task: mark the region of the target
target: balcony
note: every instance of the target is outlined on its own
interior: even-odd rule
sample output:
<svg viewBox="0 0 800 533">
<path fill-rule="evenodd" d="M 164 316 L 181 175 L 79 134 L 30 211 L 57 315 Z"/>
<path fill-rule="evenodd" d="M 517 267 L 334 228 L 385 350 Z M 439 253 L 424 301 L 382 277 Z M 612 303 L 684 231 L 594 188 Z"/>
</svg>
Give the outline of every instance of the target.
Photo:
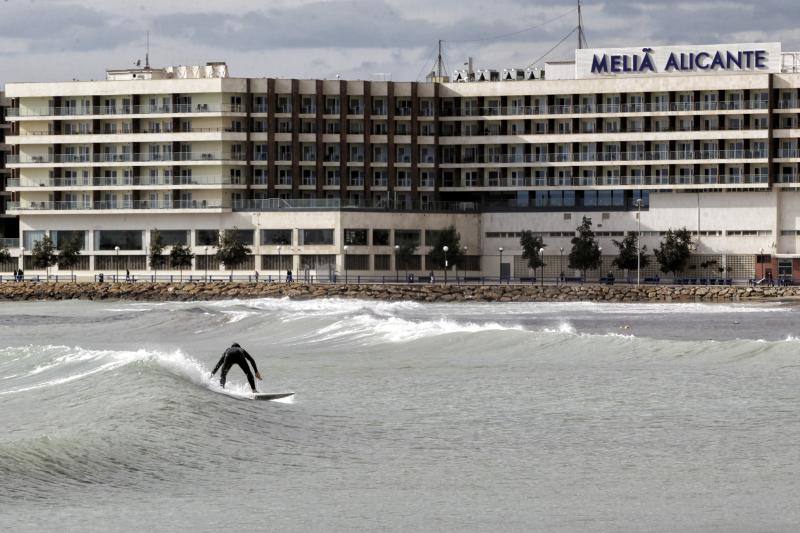
<svg viewBox="0 0 800 533">
<path fill-rule="evenodd" d="M 492 154 L 483 156 L 479 155 L 462 155 L 459 162 L 456 157 L 443 157 L 442 165 L 494 164 L 566 163 L 571 162 L 604 162 L 637 161 L 699 160 L 750 159 L 767 159 L 767 150 L 755 149 L 746 150 L 738 149 L 727 150 L 697 150 L 662 151 L 594 152 L 579 153 L 559 152 L 532 154 Z M 785 152 L 798 154 L 797 150 Z"/>
<path fill-rule="evenodd" d="M 332 210 L 344 210 L 355 209 L 393 211 L 412 211 L 477 212 L 479 205 L 475 202 L 426 202 L 416 206 L 411 205 L 401 202 L 383 201 L 373 202 L 367 199 L 354 200 L 348 199 L 288 199 L 273 198 L 259 200 L 255 199 L 243 200 L 234 200 L 231 207 L 235 211 L 277 211 L 297 209 Z"/>
<path fill-rule="evenodd" d="M 57 154 L 45 156 L 28 156 L 6 155 L 6 163 L 16 165 L 65 164 L 94 163 L 128 163 L 151 162 L 181 162 L 190 161 L 194 162 L 237 161 L 244 161 L 243 154 L 236 153 L 226 154 L 207 152 L 175 152 L 171 153 L 143 153 L 73 154 Z"/>
<path fill-rule="evenodd" d="M 8 202 L 8 211 L 104 211 L 127 210 L 169 210 L 192 209 L 223 209 L 227 208 L 221 202 L 204 200 L 183 200 L 167 202 L 162 201 L 133 200 L 129 201 L 109 202 L 56 201 L 52 202 L 48 201 L 34 202 Z"/>
<path fill-rule="evenodd" d="M 15 118 L 42 117 L 104 116 L 152 114 L 183 114 L 206 113 L 244 113 L 243 105 L 215 104 L 177 104 L 164 106 L 160 105 L 152 106 L 148 105 L 108 106 L 44 107 L 21 110 L 17 108 L 8 108 L 5 116 Z"/>
<path fill-rule="evenodd" d="M 760 110 L 769 108 L 768 102 L 763 100 L 729 100 L 709 102 L 665 102 L 617 104 L 613 103 L 540 106 L 514 106 L 504 107 L 492 106 L 484 107 L 442 108 L 441 118 L 464 117 L 499 116 L 537 115 L 592 114 L 624 114 L 670 112 L 715 111 L 754 110 Z"/>
</svg>

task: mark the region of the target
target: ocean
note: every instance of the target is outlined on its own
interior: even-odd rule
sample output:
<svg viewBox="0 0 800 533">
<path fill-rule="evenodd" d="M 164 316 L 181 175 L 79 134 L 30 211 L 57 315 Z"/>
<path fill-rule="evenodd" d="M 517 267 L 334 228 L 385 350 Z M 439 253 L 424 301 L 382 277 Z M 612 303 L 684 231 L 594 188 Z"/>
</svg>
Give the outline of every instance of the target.
<svg viewBox="0 0 800 533">
<path fill-rule="evenodd" d="M 4 303 L 0 307 L 0 531 L 369 531 L 720 531 L 797 531 L 800 527 L 800 308 L 791 305 L 528 303 L 427 304 L 408 302 L 264 299 L 260 300 L 180 303 L 64 302 Z M 224 348 L 237 341 L 254 356 L 264 378 L 260 390 L 297 392 L 291 400 L 258 403 L 223 394 L 210 372 Z M 227 392 L 244 397 L 248 389 L 242 371 L 231 369 Z"/>
</svg>

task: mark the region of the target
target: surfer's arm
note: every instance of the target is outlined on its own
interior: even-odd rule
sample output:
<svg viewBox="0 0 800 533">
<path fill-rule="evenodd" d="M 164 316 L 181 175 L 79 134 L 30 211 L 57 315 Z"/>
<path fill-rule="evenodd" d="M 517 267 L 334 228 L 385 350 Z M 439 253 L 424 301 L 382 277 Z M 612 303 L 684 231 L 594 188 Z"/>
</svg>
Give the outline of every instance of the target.
<svg viewBox="0 0 800 533">
<path fill-rule="evenodd" d="M 247 351 L 243 349 L 243 353 L 246 358 L 252 366 L 255 374 L 258 379 L 260 380 L 262 379 L 259 372 L 257 368 L 257 366 L 254 360 Z"/>
<path fill-rule="evenodd" d="M 227 349 L 226 351 L 221 357 L 216 365 L 212 371 L 211 375 L 213 376 L 217 371 L 223 363 L 225 358 L 225 353 L 227 353 Z"/>
</svg>

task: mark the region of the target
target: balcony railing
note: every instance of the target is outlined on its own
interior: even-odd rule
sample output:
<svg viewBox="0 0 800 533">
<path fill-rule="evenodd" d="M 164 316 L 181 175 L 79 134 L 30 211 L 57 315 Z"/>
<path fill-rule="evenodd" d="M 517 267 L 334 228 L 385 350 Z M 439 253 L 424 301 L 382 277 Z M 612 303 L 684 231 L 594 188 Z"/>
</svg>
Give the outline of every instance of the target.
<svg viewBox="0 0 800 533">
<path fill-rule="evenodd" d="M 6 155 L 6 164 L 48 164 L 71 163 L 118 163 L 141 162 L 164 162 L 187 161 L 244 161 L 244 155 L 236 153 L 225 154 L 210 152 L 174 152 L 170 153 L 142 153 L 60 154 L 44 156 L 32 156 Z"/>
<path fill-rule="evenodd" d="M 511 106 L 465 107 L 458 109 L 446 107 L 441 111 L 441 117 L 462 117 L 532 115 L 589 114 L 615 114 L 671 112 L 706 111 L 750 110 L 760 110 L 769 108 L 767 100 L 736 100 L 705 102 L 671 102 L 611 104 L 584 104 L 540 106 Z"/>
<path fill-rule="evenodd" d="M 701 175 L 643 176 L 547 177 L 487 178 L 483 184 L 472 181 L 444 180 L 443 187 L 449 188 L 472 188 L 476 189 L 489 188 L 551 187 L 556 188 L 572 187 L 639 186 L 708 185 L 768 184 L 768 176 L 764 174 L 749 174 L 747 175 Z"/>
<path fill-rule="evenodd" d="M 702 160 L 731 159 L 767 159 L 767 150 L 746 150 L 732 149 L 728 150 L 645 151 L 612 152 L 570 153 L 509 154 L 462 156 L 459 161 L 451 157 L 444 157 L 441 164 L 448 165 L 479 164 L 514 164 L 568 162 L 604 162 L 627 161 Z"/>
<path fill-rule="evenodd" d="M 221 209 L 226 207 L 219 201 L 197 200 L 159 201 L 136 200 L 113 202 L 101 201 L 92 202 L 72 201 L 65 201 L 17 202 L 9 202 L 6 208 L 10 211 L 36 211 L 49 210 L 64 211 L 69 210 L 92 211 L 131 210 L 176 209 Z"/>
<path fill-rule="evenodd" d="M 155 129 L 151 130 L 145 129 L 134 131 L 130 128 L 124 129 L 99 130 L 75 131 L 63 131 L 59 133 L 50 130 L 46 131 L 26 131 L 19 134 L 21 137 L 32 136 L 66 136 L 95 135 L 139 135 L 144 134 L 149 135 L 191 133 L 245 133 L 245 131 L 238 129 L 221 127 L 217 128 L 180 128 L 176 130 L 169 126 L 162 129 Z"/>
<path fill-rule="evenodd" d="M 19 248 L 20 244 L 19 245 L 20 239 L 18 238 L 0 238 L 0 248 Z"/>
<path fill-rule="evenodd" d="M 479 207 L 476 202 L 426 202 L 415 206 L 402 202 L 394 203 L 390 201 L 382 201 L 374 202 L 364 199 L 358 201 L 337 199 L 286 199 L 273 198 L 258 200 L 234 200 L 231 207 L 235 211 L 276 211 L 297 209 L 330 210 L 364 209 L 373 210 L 408 211 L 438 211 L 471 212 L 477 211 Z"/>
<path fill-rule="evenodd" d="M 176 104 L 174 105 L 158 105 L 154 106 L 146 105 L 89 106 L 28 108 L 20 110 L 19 108 L 8 108 L 5 113 L 9 117 L 43 117 L 109 115 L 156 114 L 168 114 L 207 113 L 233 112 L 238 113 L 244 112 L 243 105 L 219 104 Z"/>
<path fill-rule="evenodd" d="M 37 189 L 43 187 L 110 187 L 119 186 L 123 187 L 140 186 L 166 186 L 199 185 L 242 185 L 243 179 L 233 179 L 227 176 L 211 175 L 196 175 L 192 176 L 175 176 L 171 177 L 161 176 L 154 177 L 148 176 L 129 176 L 107 177 L 100 176 L 90 177 L 26 179 L 23 183 L 17 178 L 7 180 L 7 188 L 24 188 Z"/>
</svg>

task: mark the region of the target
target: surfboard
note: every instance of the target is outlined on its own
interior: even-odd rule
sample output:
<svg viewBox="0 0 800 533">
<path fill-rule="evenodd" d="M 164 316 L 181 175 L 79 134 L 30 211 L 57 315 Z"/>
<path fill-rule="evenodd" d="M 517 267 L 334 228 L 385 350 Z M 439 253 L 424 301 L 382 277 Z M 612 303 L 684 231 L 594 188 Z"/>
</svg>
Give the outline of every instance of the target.
<svg viewBox="0 0 800 533">
<path fill-rule="evenodd" d="M 256 393 L 252 396 L 254 400 L 261 400 L 266 401 L 279 399 L 289 397 L 294 395 L 294 392 L 284 392 L 280 393 Z"/>
</svg>

